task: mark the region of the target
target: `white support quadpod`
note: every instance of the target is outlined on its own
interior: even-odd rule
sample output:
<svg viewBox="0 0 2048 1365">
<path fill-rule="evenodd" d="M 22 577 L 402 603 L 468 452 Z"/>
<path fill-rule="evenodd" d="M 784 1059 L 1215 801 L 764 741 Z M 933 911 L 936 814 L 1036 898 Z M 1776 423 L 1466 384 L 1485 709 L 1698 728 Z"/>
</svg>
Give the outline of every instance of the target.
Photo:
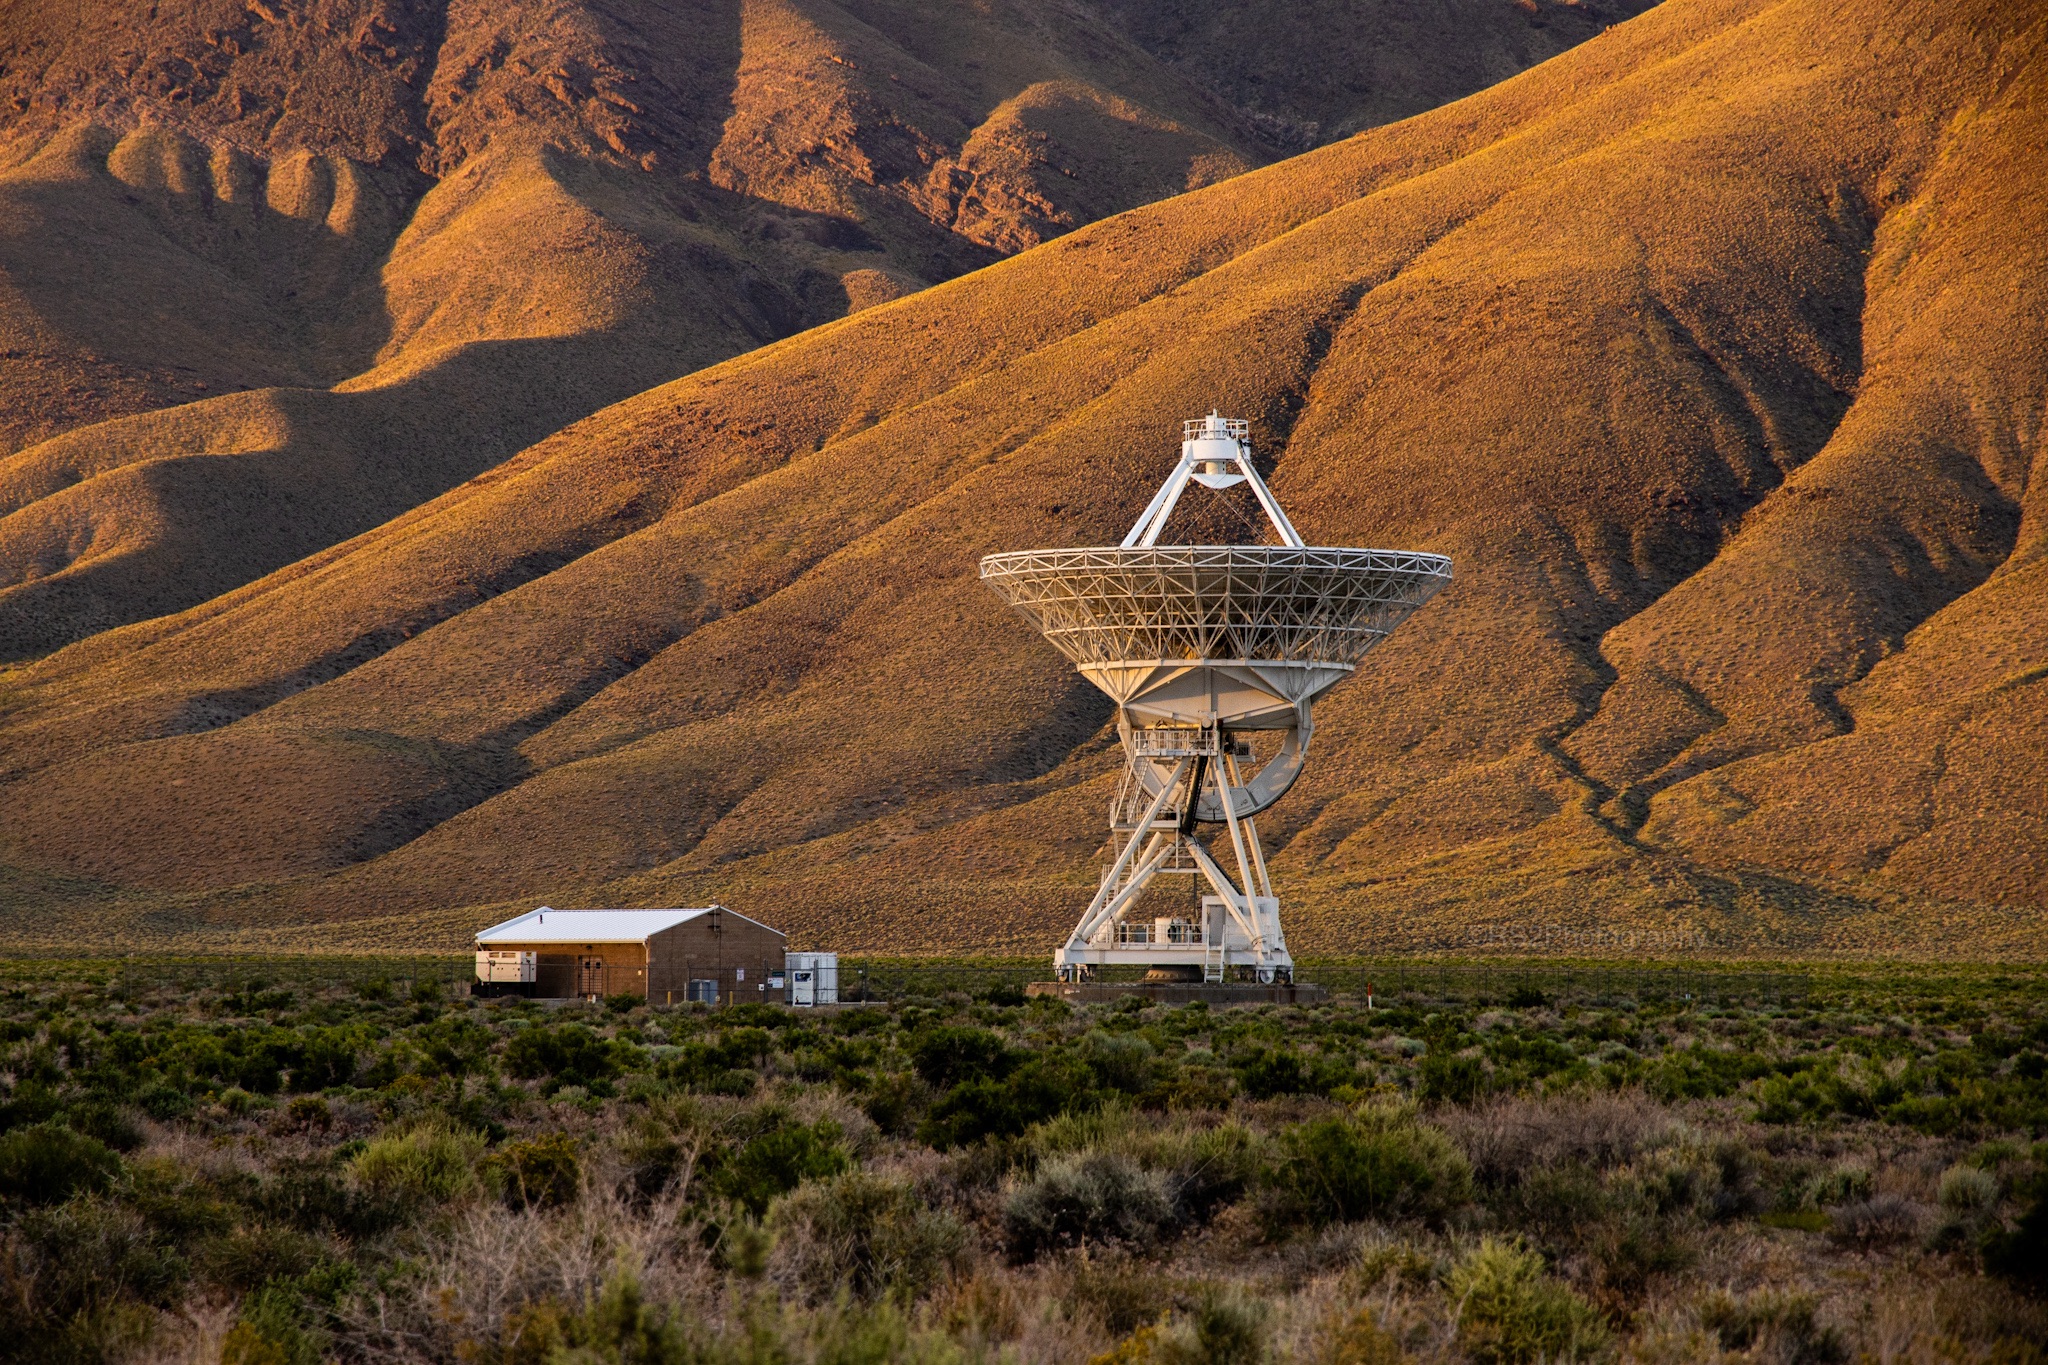
<svg viewBox="0 0 2048 1365">
<path fill-rule="evenodd" d="M 997 553 L 981 561 L 981 577 L 1116 703 L 1126 764 L 1109 817 L 1111 862 L 1088 908 L 1054 960 L 1060 980 L 1081 981 L 1108 964 L 1146 964 L 1156 979 L 1291 981 L 1293 971 L 1254 818 L 1286 793 L 1302 769 L 1312 731 L 1311 704 L 1353 671 L 1367 652 L 1451 579 L 1451 561 L 1439 554 L 1306 546 L 1254 466 L 1245 423 L 1212 415 L 1185 424 L 1181 459 L 1120 546 Z M 1161 546 L 1157 542 L 1190 483 L 1217 490 L 1247 483 L 1280 544 Z M 1142 892 L 1162 873 L 1201 877 L 1209 888 L 1197 911 L 1137 917 Z M 1234 871 L 1226 869 L 1197 833 L 1202 824 L 1226 826 Z"/>
</svg>

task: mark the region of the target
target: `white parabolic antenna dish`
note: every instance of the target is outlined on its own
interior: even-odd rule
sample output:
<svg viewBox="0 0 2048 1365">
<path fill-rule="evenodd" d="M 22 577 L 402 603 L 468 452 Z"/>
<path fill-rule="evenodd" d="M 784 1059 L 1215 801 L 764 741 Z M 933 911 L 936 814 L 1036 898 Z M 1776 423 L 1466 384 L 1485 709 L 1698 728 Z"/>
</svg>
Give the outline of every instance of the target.
<svg viewBox="0 0 2048 1365">
<path fill-rule="evenodd" d="M 1181 460 L 1120 546 L 1023 551 L 987 556 L 980 576 L 1116 703 L 1127 765 L 1111 814 L 1111 847 L 1117 856 L 1082 921 L 1055 958 L 1061 979 L 1086 979 L 1102 964 L 1142 962 L 1169 978 L 1290 980 L 1292 971 L 1253 818 L 1290 788 L 1305 762 L 1314 701 L 1351 673 L 1367 653 L 1452 578 L 1449 558 L 1426 553 L 1306 546 L 1254 468 L 1245 423 L 1212 415 L 1185 425 Z M 1156 543 L 1190 482 L 1214 489 L 1248 484 L 1281 544 L 1165 546 Z M 1198 914 L 1131 918 L 1139 894 L 1157 874 L 1202 875 L 1214 891 Z M 1195 833 L 1199 823 L 1228 825 L 1238 875 L 1228 875 Z M 1272 732 L 1253 764 L 1252 732 Z"/>
</svg>

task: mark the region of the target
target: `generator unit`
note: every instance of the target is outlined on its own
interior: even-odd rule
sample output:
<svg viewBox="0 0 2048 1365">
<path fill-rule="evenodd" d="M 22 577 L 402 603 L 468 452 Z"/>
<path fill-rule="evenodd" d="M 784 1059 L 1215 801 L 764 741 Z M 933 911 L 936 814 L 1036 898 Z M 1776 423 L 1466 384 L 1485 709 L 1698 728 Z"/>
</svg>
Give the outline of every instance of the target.
<svg viewBox="0 0 2048 1365">
<path fill-rule="evenodd" d="M 506 983 L 529 984 L 535 982 L 537 977 L 537 951 L 477 950 L 476 955 L 476 979 L 483 983 Z"/>
</svg>

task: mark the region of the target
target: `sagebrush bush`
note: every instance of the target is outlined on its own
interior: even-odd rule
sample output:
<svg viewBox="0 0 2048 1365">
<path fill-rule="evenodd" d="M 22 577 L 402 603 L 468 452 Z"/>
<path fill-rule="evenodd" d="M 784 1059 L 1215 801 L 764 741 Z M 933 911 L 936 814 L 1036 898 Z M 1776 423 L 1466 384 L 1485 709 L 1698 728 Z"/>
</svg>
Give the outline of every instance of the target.
<svg viewBox="0 0 2048 1365">
<path fill-rule="evenodd" d="M 1451 1269 L 1446 1288 L 1455 1306 L 1459 1342 L 1479 1365 L 1526 1365 L 1530 1362 L 1563 1362 L 1589 1359 L 1603 1352 L 1609 1336 L 1601 1315 L 1569 1288 L 1548 1276 L 1541 1255 L 1517 1245 L 1487 1237 Z"/>
<path fill-rule="evenodd" d="M 1944 1171 L 1938 1183 L 1937 1202 L 1944 1211 L 1954 1215 L 1975 1216 L 1990 1210 L 1997 1202 L 1999 1194 L 1998 1180 L 1992 1174 L 1974 1166 L 1957 1164 Z"/>
<path fill-rule="evenodd" d="M 516 1033 L 505 1046 L 504 1065 L 510 1075 L 524 1079 L 543 1079 L 556 1086 L 579 1086 L 593 1090 L 601 1088 L 622 1070 L 630 1056 L 624 1044 L 603 1038 L 585 1024 L 571 1022 L 555 1027 L 533 1026 Z"/>
<path fill-rule="evenodd" d="M 1740 1297 L 1718 1290 L 1702 1298 L 1697 1309 L 1700 1323 L 1725 1348 L 1753 1353 L 1752 1358 L 1776 1359 L 1787 1365 L 1837 1365 L 1849 1356 L 1840 1331 L 1820 1322 L 1817 1299 L 1810 1294 L 1761 1291 Z"/>
<path fill-rule="evenodd" d="M 1239 1198 L 1255 1185 L 1263 1166 L 1265 1143 L 1261 1135 L 1241 1122 L 1195 1125 L 1177 1118 L 1161 1124 L 1140 1114 L 1118 1097 L 1096 1109 L 1059 1115 L 1028 1130 L 1024 1145 L 1029 1160 L 1040 1162 L 1064 1154 L 1083 1151 L 1123 1154 L 1145 1169 L 1162 1173 L 1177 1209 L 1186 1221 L 1203 1222 L 1221 1206 Z"/>
<path fill-rule="evenodd" d="M 1067 1056 L 1040 1055 L 1016 1067 L 999 1080 L 986 1074 L 954 1086 L 933 1105 L 917 1131 L 919 1139 L 942 1150 L 969 1145 L 993 1137 L 1019 1137 L 1033 1125 L 1064 1113 L 1085 1111 L 1101 1101 L 1090 1069 Z"/>
<path fill-rule="evenodd" d="M 1149 1089 L 1161 1072 L 1156 1049 L 1141 1036 L 1123 1033 L 1113 1034 L 1094 1029 L 1082 1039 L 1081 1056 L 1092 1072 L 1098 1085 L 1103 1089 L 1137 1096 Z"/>
<path fill-rule="evenodd" d="M 817 1123 L 780 1122 L 747 1141 L 714 1165 L 709 1178 L 710 1189 L 746 1209 L 756 1219 L 763 1217 L 774 1200 L 809 1180 L 824 1179 L 846 1170 L 852 1160 L 841 1144 L 843 1133 L 838 1123 L 823 1119 Z"/>
<path fill-rule="evenodd" d="M 566 1133 L 546 1133 L 532 1140 L 508 1142 L 490 1156 L 485 1168 L 499 1179 L 506 1197 L 517 1206 L 559 1206 L 568 1203 L 577 1193 L 583 1170 L 576 1141 Z"/>
<path fill-rule="evenodd" d="M 76 1193 L 105 1190 L 121 1168 L 120 1158 L 101 1141 L 59 1123 L 45 1122 L 14 1130 L 0 1137 L 0 1200 L 32 1205 L 60 1203 Z"/>
<path fill-rule="evenodd" d="M 1441 1130 L 1425 1122 L 1409 1107 L 1370 1104 L 1354 1113 L 1311 1121 L 1285 1134 L 1279 1142 L 1280 1158 L 1267 1179 L 1285 1215 L 1298 1213 L 1322 1222 L 1396 1215 L 1436 1218 L 1471 1197 L 1471 1169 L 1465 1157 Z"/>
<path fill-rule="evenodd" d="M 1447 1055 L 1432 1053 L 1424 1058 L 1417 1070 L 1417 1094 L 1421 1099 L 1461 1105 L 1474 1103 L 1488 1093 L 1490 1080 L 1484 1060 L 1479 1057 L 1459 1054 Z"/>
<path fill-rule="evenodd" d="M 124 1302 L 165 1309 L 175 1304 L 188 1282 L 189 1266 L 138 1213 L 93 1195 L 56 1207 L 29 1211 L 0 1237 L 0 1269 L 9 1292 L 0 1296 L 0 1356 L 25 1361 L 57 1360 L 70 1353 L 81 1359 L 97 1358 L 94 1352 L 76 1349 L 91 1342 L 107 1324 L 95 1322 Z"/>
<path fill-rule="evenodd" d="M 1134 1248 L 1149 1246 L 1176 1220 L 1176 1206 L 1163 1176 L 1118 1153 L 1086 1152 L 1056 1157 L 1042 1164 L 1035 1174 L 1014 1184 L 1004 1200 L 1002 1215 L 1005 1238 L 1013 1261 L 1026 1262 L 1051 1249 L 1097 1243 Z"/>
<path fill-rule="evenodd" d="M 1443 1109 L 1435 1117 L 1467 1154 L 1479 1183 L 1495 1187 L 1512 1186 L 1528 1173 L 1570 1163 L 1601 1172 L 1634 1160 L 1644 1150 L 1667 1143 L 1673 1130 L 1673 1116 L 1637 1090 L 1617 1093 L 1570 1094 L 1544 1097 L 1497 1096 L 1472 1107 Z"/>
<path fill-rule="evenodd" d="M 907 1183 L 853 1170 L 833 1178 L 805 1183 L 776 1203 L 768 1224 L 775 1237 L 774 1270 L 810 1301 L 826 1301 L 842 1291 L 866 1299 L 889 1293 L 926 1293 L 957 1268 L 971 1241 L 966 1226 L 950 1212 L 932 1207 Z"/>
<path fill-rule="evenodd" d="M 370 1142 L 349 1164 L 354 1181 L 374 1195 L 431 1205 L 448 1202 L 470 1195 L 481 1187 L 478 1169 L 487 1145 L 481 1135 L 458 1127 L 437 1115 L 403 1132 L 385 1134 Z"/>
<path fill-rule="evenodd" d="M 1883 1245 L 1910 1240 L 1919 1234 L 1923 1220 L 1921 1207 L 1902 1195 L 1894 1193 L 1878 1193 L 1866 1199 L 1855 1200 L 1837 1207 L 1831 1212 L 1829 1233 L 1839 1241 L 1864 1245 Z"/>
</svg>

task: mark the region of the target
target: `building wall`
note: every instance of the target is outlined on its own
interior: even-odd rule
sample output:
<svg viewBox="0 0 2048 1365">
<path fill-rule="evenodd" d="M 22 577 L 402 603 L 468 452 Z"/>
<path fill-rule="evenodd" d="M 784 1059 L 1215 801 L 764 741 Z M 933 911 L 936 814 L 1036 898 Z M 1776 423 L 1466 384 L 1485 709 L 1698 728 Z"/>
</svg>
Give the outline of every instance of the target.
<svg viewBox="0 0 2048 1365">
<path fill-rule="evenodd" d="M 717 981 L 720 1005 L 743 1002 L 782 1002 L 782 993 L 765 990 L 771 972 L 782 972 L 786 936 L 738 915 L 715 910 L 652 936 L 648 943 L 647 993 L 653 1004 L 686 1003 L 690 980 Z"/>
</svg>

